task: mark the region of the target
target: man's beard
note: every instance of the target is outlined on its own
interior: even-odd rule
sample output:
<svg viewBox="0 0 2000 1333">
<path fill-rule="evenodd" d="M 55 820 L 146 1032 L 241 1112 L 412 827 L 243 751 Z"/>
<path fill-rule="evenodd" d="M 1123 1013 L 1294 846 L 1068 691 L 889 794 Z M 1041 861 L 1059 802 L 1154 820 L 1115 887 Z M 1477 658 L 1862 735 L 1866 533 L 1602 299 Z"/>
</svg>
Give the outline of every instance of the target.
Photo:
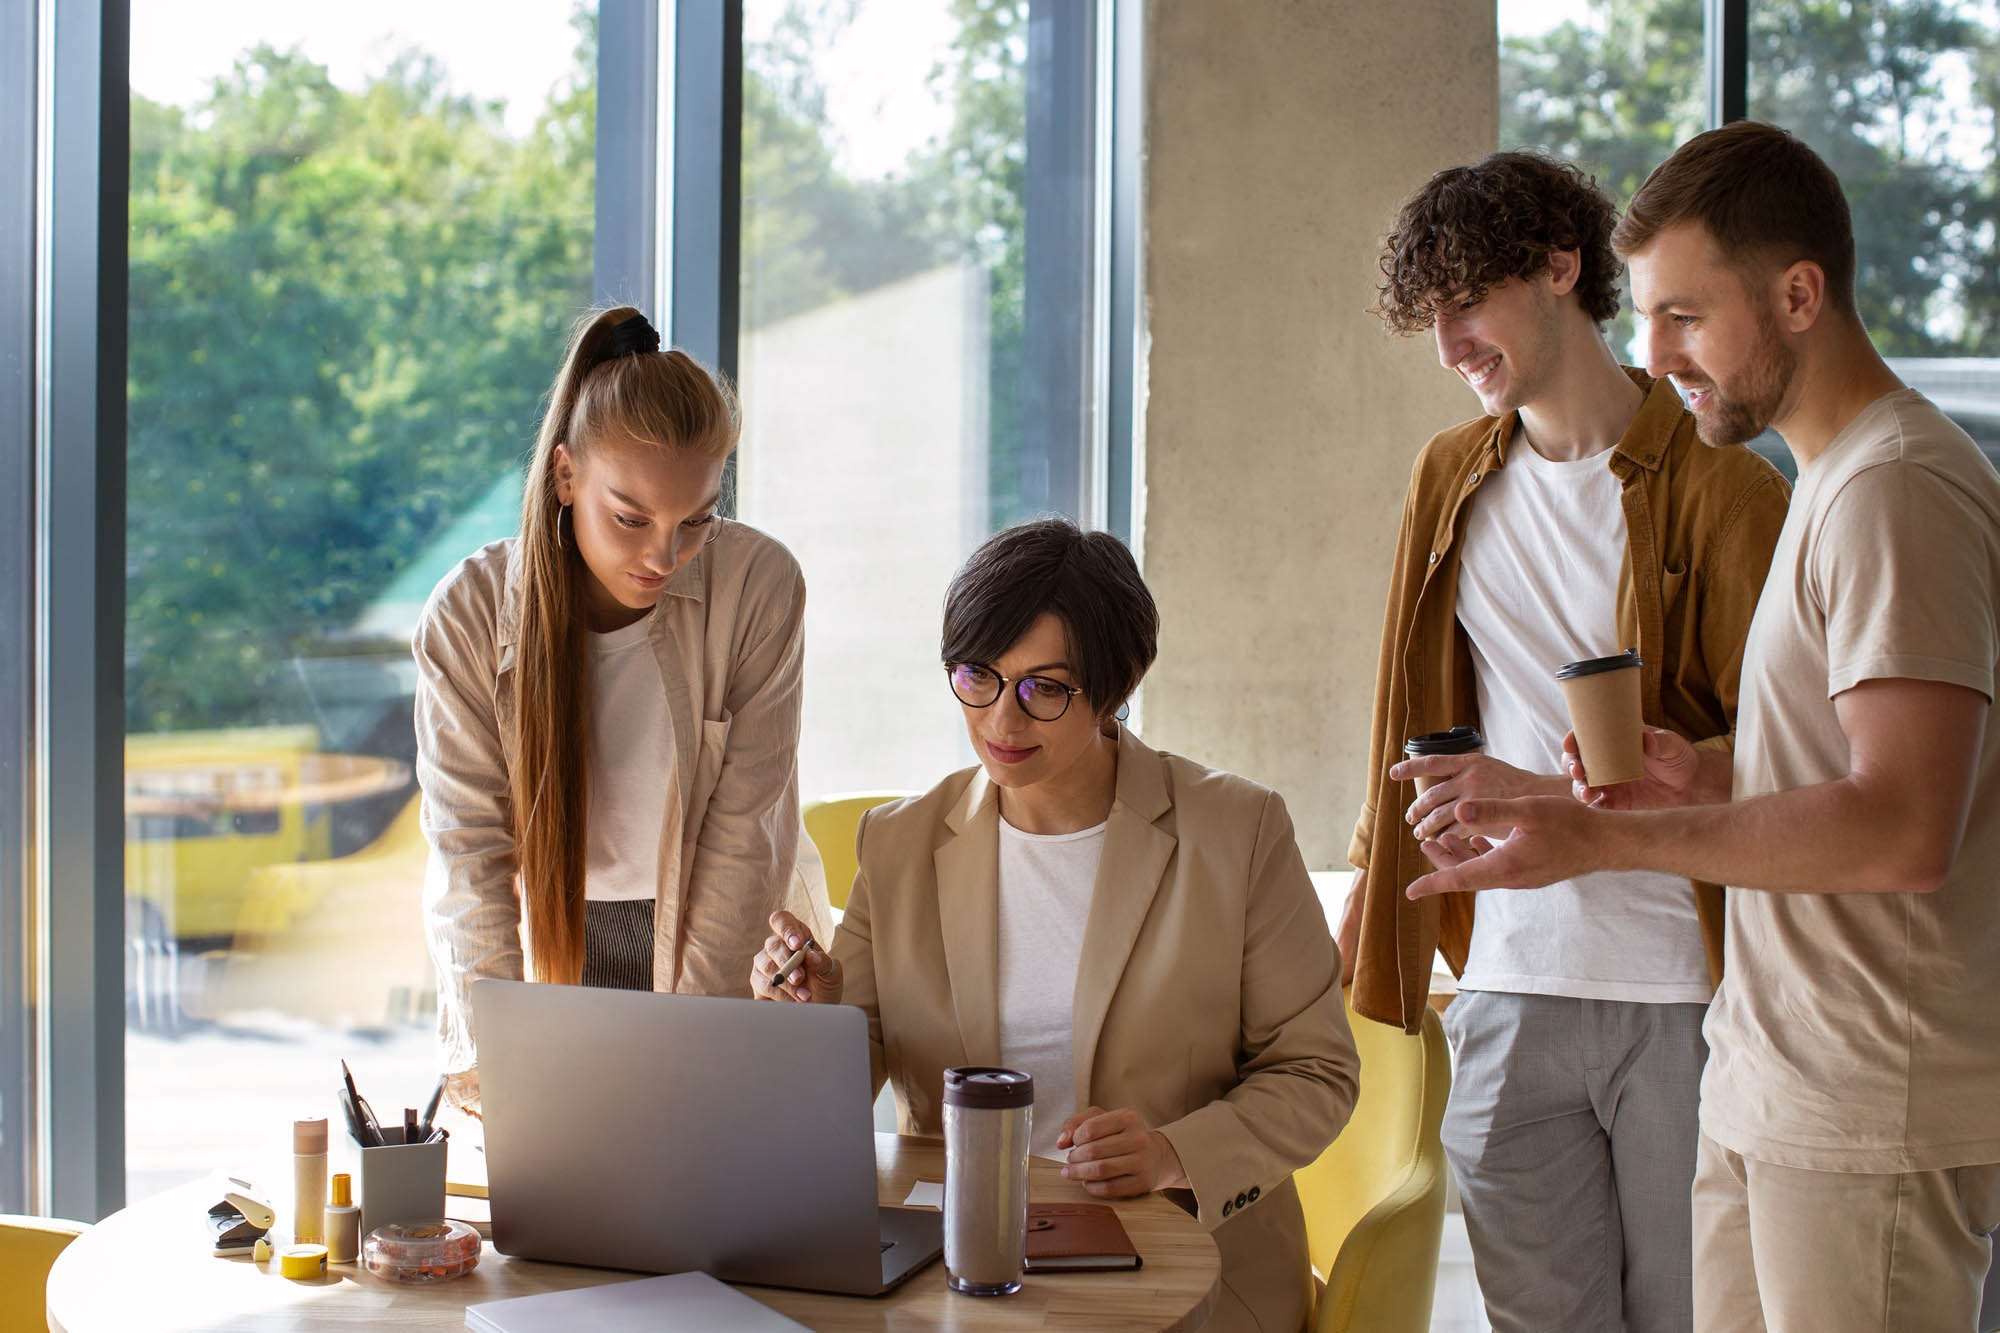
<svg viewBox="0 0 2000 1333">
<path fill-rule="evenodd" d="M 1760 311 L 1758 347 L 1737 381 L 1726 387 L 1711 379 L 1709 401 L 1696 415 L 1697 434 L 1707 445 L 1718 447 L 1745 444 L 1763 432 L 1776 418 L 1797 366 L 1797 354 L 1784 342 L 1769 311 Z"/>
</svg>

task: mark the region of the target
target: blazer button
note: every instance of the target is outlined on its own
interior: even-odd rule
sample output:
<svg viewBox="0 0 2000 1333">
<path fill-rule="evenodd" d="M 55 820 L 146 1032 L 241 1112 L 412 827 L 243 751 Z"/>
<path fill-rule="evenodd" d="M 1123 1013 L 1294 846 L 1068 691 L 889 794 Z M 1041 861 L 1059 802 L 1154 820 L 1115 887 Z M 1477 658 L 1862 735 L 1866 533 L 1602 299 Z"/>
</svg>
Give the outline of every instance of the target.
<svg viewBox="0 0 2000 1333">
<path fill-rule="evenodd" d="M 1260 1188 L 1253 1186 L 1248 1192 L 1248 1201 L 1252 1203 L 1256 1202 L 1260 1196 Z"/>
<path fill-rule="evenodd" d="M 1235 1206 L 1232 1201 L 1225 1201 L 1222 1207 L 1222 1216 L 1227 1219 L 1232 1213 Z"/>
<path fill-rule="evenodd" d="M 1248 1195 L 1240 1192 L 1234 1201 L 1236 1209 L 1240 1210 L 1248 1205 L 1250 1200 Z"/>
</svg>

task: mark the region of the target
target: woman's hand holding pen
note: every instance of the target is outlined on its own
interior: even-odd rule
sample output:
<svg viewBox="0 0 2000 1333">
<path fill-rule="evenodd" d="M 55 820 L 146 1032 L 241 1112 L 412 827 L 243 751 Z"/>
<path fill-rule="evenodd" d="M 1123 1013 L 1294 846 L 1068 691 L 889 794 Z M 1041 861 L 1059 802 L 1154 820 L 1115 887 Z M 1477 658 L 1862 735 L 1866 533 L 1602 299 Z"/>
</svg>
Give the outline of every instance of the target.
<svg viewBox="0 0 2000 1333">
<path fill-rule="evenodd" d="M 791 913 L 779 910 L 768 919 L 773 932 L 754 961 L 751 980 L 752 990 L 756 998 L 809 1003 L 839 1003 L 845 983 L 838 961 L 818 945 L 806 927 Z M 779 969 L 791 964 L 783 978 L 777 975 Z"/>
<path fill-rule="evenodd" d="M 1093 1105 L 1066 1118 L 1056 1146 L 1069 1151 L 1062 1175 L 1080 1182 L 1086 1191 L 1099 1198 L 1131 1198 L 1161 1189 L 1190 1187 L 1181 1162 L 1169 1139 L 1157 1130 L 1150 1130 L 1137 1111 L 1126 1109 L 1105 1111 Z"/>
</svg>

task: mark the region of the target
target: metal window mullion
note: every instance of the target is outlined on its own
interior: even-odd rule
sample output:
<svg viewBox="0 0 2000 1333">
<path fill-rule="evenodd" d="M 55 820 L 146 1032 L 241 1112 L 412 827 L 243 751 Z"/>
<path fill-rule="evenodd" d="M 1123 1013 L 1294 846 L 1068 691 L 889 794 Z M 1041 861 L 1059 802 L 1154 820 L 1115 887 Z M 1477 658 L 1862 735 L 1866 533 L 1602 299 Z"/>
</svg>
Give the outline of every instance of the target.
<svg viewBox="0 0 2000 1333">
<path fill-rule="evenodd" d="M 743 29 L 743 0 L 701 0 L 666 6 L 660 21 L 671 28 L 661 39 L 663 58 L 670 61 L 668 83 L 661 99 L 665 151 L 661 166 L 666 192 L 659 218 L 665 271 L 660 280 L 670 341 L 735 382 L 739 371 Z M 734 514 L 737 459 L 732 455 L 725 469 L 723 511 Z"/>
<path fill-rule="evenodd" d="M 1103 75 L 1111 85 L 1108 96 L 1099 98 L 1101 114 L 1109 114 L 1109 124 L 1098 137 L 1108 150 L 1108 265 L 1105 358 L 1105 429 L 1102 509 L 1104 526 L 1138 550 L 1137 462 L 1142 448 L 1137 407 L 1141 304 L 1139 290 L 1143 237 L 1142 227 L 1143 39 L 1143 0 L 1099 0 L 1105 12 L 1099 22 L 1110 27 L 1110 51 Z"/>
<path fill-rule="evenodd" d="M 129 9 L 125 0 L 44 2 L 39 75 L 36 480 L 37 577 L 35 583 L 35 877 L 41 966 L 36 982 L 38 1060 L 42 1074 L 35 1130 L 41 1166 L 36 1202 L 42 1210 L 92 1221 L 121 1206 L 124 1198 L 123 899 L 122 861 L 125 412 L 129 147 Z"/>
<path fill-rule="evenodd" d="M 1708 97 L 1708 125 L 1712 128 L 1747 118 L 1748 12 L 1749 0 L 1704 0 L 1704 35 L 1705 69 Z"/>
<path fill-rule="evenodd" d="M 743 0 L 705 0 L 671 7 L 673 69 L 670 82 L 671 184 L 667 290 L 671 292 L 670 325 L 673 342 L 734 380 L 738 371 L 743 47 Z"/>
<path fill-rule="evenodd" d="M 660 29 L 670 23 L 652 0 L 602 0 L 599 7 L 598 84 L 594 147 L 593 298 L 599 304 L 630 304 L 642 308 L 657 321 L 661 316 L 656 300 L 660 270 L 656 220 L 659 162 L 659 69 Z"/>
</svg>

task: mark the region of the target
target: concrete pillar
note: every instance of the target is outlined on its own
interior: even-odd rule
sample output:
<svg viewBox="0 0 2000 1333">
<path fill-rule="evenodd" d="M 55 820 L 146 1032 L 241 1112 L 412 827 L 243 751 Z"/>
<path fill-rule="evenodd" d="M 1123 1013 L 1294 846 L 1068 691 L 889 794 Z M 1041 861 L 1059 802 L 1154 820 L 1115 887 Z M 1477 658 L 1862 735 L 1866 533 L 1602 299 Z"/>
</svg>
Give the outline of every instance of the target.
<svg viewBox="0 0 2000 1333">
<path fill-rule="evenodd" d="M 1310 867 L 1341 868 L 1363 788 L 1383 602 L 1406 483 L 1416 451 L 1432 433 L 1478 412 L 1475 400 L 1437 363 L 1430 339 L 1393 339 L 1372 314 L 1379 244 L 1401 200 L 1438 168 L 1492 152 L 1498 135 L 1497 43 L 1493 0 L 1225 0 L 1150 0 L 1147 27 L 1145 295 L 1149 336 L 1137 539 L 1164 620 L 1160 659 L 1146 683 L 1140 722 L 1148 742 L 1271 785 L 1285 795 Z"/>
</svg>

